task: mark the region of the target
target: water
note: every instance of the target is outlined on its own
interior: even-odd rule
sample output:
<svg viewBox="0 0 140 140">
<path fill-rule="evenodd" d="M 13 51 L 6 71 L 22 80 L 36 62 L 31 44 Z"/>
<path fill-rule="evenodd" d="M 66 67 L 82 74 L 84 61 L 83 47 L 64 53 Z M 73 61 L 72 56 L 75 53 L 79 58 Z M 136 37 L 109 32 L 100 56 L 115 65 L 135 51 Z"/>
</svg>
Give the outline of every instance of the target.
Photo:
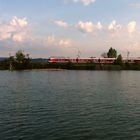
<svg viewBox="0 0 140 140">
<path fill-rule="evenodd" d="M 139 140 L 140 138 L 140 71 L 44 71 L 33 71 L 12 72 L 6 71 L 0 71 L 0 140 Z"/>
</svg>

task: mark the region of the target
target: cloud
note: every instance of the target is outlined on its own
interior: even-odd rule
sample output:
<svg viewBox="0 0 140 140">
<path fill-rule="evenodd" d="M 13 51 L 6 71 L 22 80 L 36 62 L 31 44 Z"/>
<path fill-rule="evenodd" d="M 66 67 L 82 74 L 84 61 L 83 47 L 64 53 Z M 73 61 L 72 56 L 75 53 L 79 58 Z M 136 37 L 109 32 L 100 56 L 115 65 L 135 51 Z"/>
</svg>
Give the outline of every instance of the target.
<svg viewBox="0 0 140 140">
<path fill-rule="evenodd" d="M 57 20 L 53 22 L 58 26 L 66 28 L 69 26 L 68 23 L 65 22 L 61 20 Z"/>
<path fill-rule="evenodd" d="M 73 41 L 70 39 L 66 38 L 62 38 L 56 37 L 52 35 L 50 36 L 48 36 L 47 39 L 44 40 L 44 45 L 46 46 L 50 46 L 63 47 L 71 47 L 73 45 Z"/>
<path fill-rule="evenodd" d="M 127 35 L 128 37 L 128 34 L 130 38 L 132 35 L 136 30 L 136 25 L 137 25 L 136 21 L 131 21 L 127 23 L 129 24 L 125 25 L 122 25 L 117 23 L 116 20 L 114 20 L 108 25 L 108 29 L 109 33 L 111 33 L 113 36 L 116 35 L 114 36 L 118 35 L 118 37 L 126 36 Z"/>
<path fill-rule="evenodd" d="M 107 31 L 113 35 L 117 35 L 121 36 L 121 34 L 123 35 L 127 33 L 127 34 L 132 35 L 132 33 L 134 33 L 136 29 L 136 21 L 130 21 L 127 25 L 127 26 L 117 23 L 117 21 L 115 20 L 111 21 L 107 26 L 104 24 L 102 24 L 99 20 L 96 24 L 91 21 L 79 21 L 79 22 L 75 24 L 71 24 L 71 26 L 69 23 L 65 22 L 62 20 L 57 20 L 53 22 L 58 26 L 66 28 L 69 27 L 77 29 L 83 33 L 95 33 L 97 36 L 98 31 L 102 32 L 106 30 Z"/>
<path fill-rule="evenodd" d="M 71 25 L 68 23 L 62 20 L 55 20 L 54 23 L 58 26 L 66 28 L 69 27 L 77 29 L 83 33 L 95 33 L 97 36 L 98 31 L 105 31 L 105 30 L 109 32 L 110 33 L 114 36 L 115 35 L 121 36 L 121 34 L 126 34 L 126 33 L 130 35 L 134 32 L 135 32 L 136 28 L 136 21 L 132 21 L 127 24 L 127 26 L 119 24 L 118 24 L 116 20 L 111 21 L 108 26 L 107 26 L 103 24 L 102 24 L 99 20 L 96 24 L 91 21 L 79 21 L 79 22 L 75 24 L 71 24 Z"/>
<path fill-rule="evenodd" d="M 1 24 L 0 25 L 0 40 L 3 41 L 8 40 L 8 39 L 12 41 L 19 42 L 21 42 L 25 40 L 28 36 L 27 29 L 26 29 L 28 25 L 28 22 L 26 18 L 17 18 L 15 15 L 10 21 L 6 23 L 7 22 L 5 22 Z"/>
<path fill-rule="evenodd" d="M 96 26 L 97 29 L 99 30 L 103 29 L 103 24 L 102 26 L 101 22 L 98 22 Z"/>
<path fill-rule="evenodd" d="M 6 40 L 10 38 L 11 38 L 11 34 L 7 32 L 3 32 L 5 33 L 1 33 L 0 36 L 0 40 Z"/>
<path fill-rule="evenodd" d="M 90 33 L 94 31 L 96 28 L 96 30 L 100 30 L 103 29 L 103 24 L 102 26 L 101 22 L 97 22 L 97 24 L 95 24 L 90 21 L 85 21 L 87 22 L 79 21 L 77 24 L 73 25 L 75 24 L 71 25 L 68 23 L 62 20 L 56 20 L 54 21 L 55 25 L 56 25 L 60 27 L 69 28 L 67 27 L 76 28 L 81 31 L 85 33 Z"/>
<path fill-rule="evenodd" d="M 77 2 L 81 2 L 82 3 L 86 6 L 90 5 L 91 4 L 96 2 L 96 0 L 72 0 L 76 3 Z"/>
<path fill-rule="evenodd" d="M 92 23 L 94 22 L 89 21 L 85 22 L 81 21 L 79 21 L 76 26 L 77 29 L 85 33 L 91 33 L 95 31 L 96 30 L 102 30 L 103 28 L 103 24 L 102 26 L 101 22 L 97 22 L 97 24 Z"/>
<path fill-rule="evenodd" d="M 116 24 L 118 23 L 114 20 L 109 24 L 108 28 L 109 32 L 114 33 L 115 33 L 121 30 L 122 28 L 123 27 L 119 24 Z"/>
<path fill-rule="evenodd" d="M 89 33 L 93 32 L 94 28 L 94 27 L 93 23 L 89 21 L 90 22 L 85 22 L 79 21 L 77 25 L 76 26 L 80 31 Z"/>
<path fill-rule="evenodd" d="M 21 27 L 22 28 L 27 26 L 28 24 L 27 20 L 24 16 L 24 18 L 17 18 L 15 15 L 10 22 L 11 27 L 12 26 Z"/>
<path fill-rule="evenodd" d="M 24 41 L 26 37 L 26 33 L 24 32 L 19 32 L 21 33 L 17 33 L 12 36 L 13 41 L 18 42 L 23 42 Z"/>
<path fill-rule="evenodd" d="M 59 42 L 59 46 L 62 47 L 71 47 L 72 45 L 72 41 L 69 39 L 61 39 Z"/>
<path fill-rule="evenodd" d="M 12 35 L 13 34 L 11 33 L 15 31 L 14 27 L 11 26 L 7 24 L 7 26 L 4 22 L 4 24 L 0 24 L 0 39 L 1 41 L 4 40 L 10 39 Z"/>
<path fill-rule="evenodd" d="M 131 34 L 134 33 L 136 29 L 136 21 L 132 21 L 130 22 L 129 22 L 127 26 L 127 30 L 129 34 L 129 35 L 133 35 Z"/>
</svg>

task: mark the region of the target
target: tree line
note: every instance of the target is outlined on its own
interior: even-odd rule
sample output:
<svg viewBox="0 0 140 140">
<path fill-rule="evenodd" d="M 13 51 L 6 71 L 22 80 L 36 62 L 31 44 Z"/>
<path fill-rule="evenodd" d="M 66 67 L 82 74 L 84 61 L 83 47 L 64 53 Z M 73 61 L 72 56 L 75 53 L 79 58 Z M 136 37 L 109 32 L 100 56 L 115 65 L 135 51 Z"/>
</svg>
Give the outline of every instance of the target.
<svg viewBox="0 0 140 140">
<path fill-rule="evenodd" d="M 116 58 L 115 62 L 114 63 L 114 64 L 118 65 L 116 64 L 121 65 L 123 64 L 122 55 L 121 54 L 117 55 L 117 50 L 111 47 L 108 51 L 109 52 L 101 54 L 102 57 L 107 58 Z"/>
<path fill-rule="evenodd" d="M 25 52 L 21 50 L 17 51 L 15 55 L 13 56 L 9 56 L 9 58 L 5 59 L 6 60 L 0 62 L 0 69 L 7 70 L 17 70 L 34 69 L 42 69 L 51 68 L 60 69 L 58 68 L 65 69 L 80 69 L 97 70 L 116 70 L 125 69 L 127 70 L 132 69 L 140 70 L 140 65 L 138 64 L 134 64 L 124 63 L 122 59 L 122 55 L 121 54 L 117 55 L 117 50 L 111 47 L 108 51 L 108 52 L 102 54 L 101 56 L 105 58 L 116 58 L 116 59 L 112 65 L 104 65 L 96 64 L 93 62 L 88 62 L 85 64 L 77 64 L 79 63 L 74 64 L 70 62 L 66 63 L 56 64 L 50 63 L 46 61 L 33 61 L 33 59 L 31 59 L 29 54 L 25 54 Z"/>
</svg>

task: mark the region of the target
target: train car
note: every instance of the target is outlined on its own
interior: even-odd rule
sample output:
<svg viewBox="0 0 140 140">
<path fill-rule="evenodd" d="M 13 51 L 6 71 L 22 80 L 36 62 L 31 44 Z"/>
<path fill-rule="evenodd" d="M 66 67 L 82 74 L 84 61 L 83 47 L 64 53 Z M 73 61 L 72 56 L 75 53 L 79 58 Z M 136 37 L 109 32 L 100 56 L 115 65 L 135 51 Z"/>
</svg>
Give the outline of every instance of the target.
<svg viewBox="0 0 140 140">
<path fill-rule="evenodd" d="M 48 62 L 53 63 L 69 63 L 67 62 L 76 63 L 88 63 L 103 64 L 113 64 L 116 59 L 117 58 L 72 58 L 58 57 L 50 57 Z M 140 58 L 128 58 L 130 59 L 126 58 L 124 58 L 121 60 L 125 63 L 129 63 L 130 64 L 135 63 L 140 64 Z"/>
<path fill-rule="evenodd" d="M 70 58 L 58 57 L 50 57 L 49 60 L 50 63 L 66 63 L 70 61 Z"/>
<path fill-rule="evenodd" d="M 71 58 L 57 57 L 50 57 L 49 60 L 50 63 L 69 63 L 67 62 L 76 63 L 89 63 L 104 64 L 113 64 L 116 59 L 117 58 Z"/>
</svg>

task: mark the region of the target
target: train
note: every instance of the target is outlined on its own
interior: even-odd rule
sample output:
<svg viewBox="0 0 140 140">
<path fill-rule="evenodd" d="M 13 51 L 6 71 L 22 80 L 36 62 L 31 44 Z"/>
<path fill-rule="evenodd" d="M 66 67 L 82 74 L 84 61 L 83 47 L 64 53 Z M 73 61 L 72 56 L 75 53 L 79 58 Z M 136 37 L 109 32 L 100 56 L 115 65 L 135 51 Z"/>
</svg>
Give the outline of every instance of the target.
<svg viewBox="0 0 140 140">
<path fill-rule="evenodd" d="M 48 61 L 50 63 L 69 63 L 67 62 L 76 63 L 88 63 L 103 64 L 113 64 L 117 58 L 95 58 L 97 57 L 93 58 L 95 57 L 91 58 L 93 57 L 89 58 L 77 58 L 79 57 L 75 58 L 60 57 L 50 57 Z M 139 63 L 140 65 L 140 58 L 122 58 L 122 60 L 125 64 L 126 62 L 129 63 Z"/>
</svg>

